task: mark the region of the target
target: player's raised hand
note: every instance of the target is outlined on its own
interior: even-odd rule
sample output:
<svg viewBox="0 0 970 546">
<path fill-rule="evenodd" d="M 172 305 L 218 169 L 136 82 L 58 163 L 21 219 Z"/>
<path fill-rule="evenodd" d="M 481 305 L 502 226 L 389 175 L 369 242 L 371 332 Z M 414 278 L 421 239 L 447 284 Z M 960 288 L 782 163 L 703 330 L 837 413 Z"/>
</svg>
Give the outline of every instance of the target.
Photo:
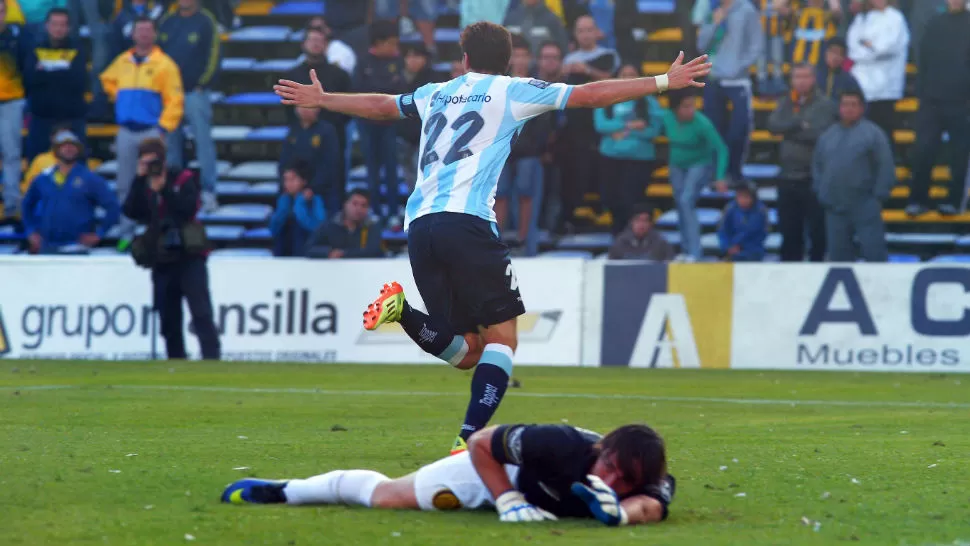
<svg viewBox="0 0 970 546">
<path fill-rule="evenodd" d="M 279 80 L 277 85 L 274 85 L 274 91 L 282 100 L 282 104 L 302 107 L 313 108 L 319 107 L 320 98 L 326 93 L 323 88 L 317 77 L 315 70 L 311 69 L 310 72 L 311 84 L 307 85 L 298 83 L 290 80 Z"/>
<path fill-rule="evenodd" d="M 707 76 L 711 70 L 712 64 L 707 61 L 709 56 L 703 55 L 692 60 L 686 64 L 683 65 L 684 53 L 681 51 L 667 73 L 669 90 L 680 89 L 688 87 L 705 87 L 704 83 L 696 80 Z"/>
<path fill-rule="evenodd" d="M 589 485 L 579 482 L 572 483 L 571 491 L 587 505 L 595 518 L 608 526 L 616 526 L 625 525 L 628 520 L 627 516 L 621 505 L 617 494 L 601 479 L 594 475 L 587 475 Z"/>
<path fill-rule="evenodd" d="M 556 516 L 527 502 L 522 493 L 512 490 L 504 493 L 496 499 L 496 509 L 499 514 L 501 522 L 526 522 L 553 521 L 557 520 Z"/>
</svg>

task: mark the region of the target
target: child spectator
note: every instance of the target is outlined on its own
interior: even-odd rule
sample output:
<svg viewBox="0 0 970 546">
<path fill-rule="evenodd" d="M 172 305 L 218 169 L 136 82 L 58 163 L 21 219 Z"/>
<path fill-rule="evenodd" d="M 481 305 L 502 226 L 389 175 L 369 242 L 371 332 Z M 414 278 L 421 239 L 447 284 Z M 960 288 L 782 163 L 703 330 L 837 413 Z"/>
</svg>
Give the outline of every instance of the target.
<svg viewBox="0 0 970 546">
<path fill-rule="evenodd" d="M 727 261 L 762 261 L 765 254 L 764 242 L 767 236 L 768 216 L 766 206 L 757 200 L 755 190 L 746 184 L 737 187 L 734 200 L 727 205 L 723 212 L 718 231 L 718 235 L 721 251 Z"/>
<path fill-rule="evenodd" d="M 343 206 L 343 210 L 332 219 L 319 225 L 307 245 L 307 256 L 313 258 L 375 258 L 384 256 L 382 244 L 382 231 L 380 222 L 370 214 L 370 195 L 366 190 L 356 189 L 350 192 Z"/>
<path fill-rule="evenodd" d="M 323 199 L 314 193 L 307 183 L 309 177 L 307 164 L 302 161 L 296 161 L 285 169 L 283 175 L 283 193 L 279 196 L 276 208 L 270 220 L 270 229 L 273 235 L 273 255 L 279 257 L 303 256 L 310 236 L 325 220 L 326 216 Z"/>
<path fill-rule="evenodd" d="M 841 11 L 837 9 L 826 9 L 825 0 L 805 0 L 805 5 L 797 10 L 794 20 L 794 30 L 792 38 L 792 66 L 803 64 L 809 64 L 815 66 L 821 66 L 824 62 L 824 50 L 826 43 L 837 35 Z"/>
<path fill-rule="evenodd" d="M 786 56 L 785 51 L 785 39 L 792 11 L 788 0 L 760 0 L 761 18 L 765 40 L 765 53 L 758 61 L 758 92 L 765 95 L 776 95 L 784 93 L 785 87 L 783 68 Z"/>
<path fill-rule="evenodd" d="M 332 213 L 336 212 L 343 190 L 340 167 L 343 157 L 340 151 L 337 131 L 333 125 L 320 117 L 320 109 L 296 107 L 297 122 L 291 125 L 286 139 L 282 147 L 278 173 L 282 180 L 285 170 L 298 160 L 306 164 L 306 178 L 312 191 L 321 196 L 329 206 L 328 212 Z"/>
<path fill-rule="evenodd" d="M 633 206 L 645 200 L 645 193 L 655 168 L 656 154 L 653 139 L 660 134 L 663 126 L 663 110 L 653 96 L 594 110 L 594 127 L 601 136 L 600 147 L 601 184 L 605 203 L 613 218 L 613 231 L 615 235 L 627 227 Z M 617 74 L 620 79 L 633 79 L 641 76 L 639 68 L 626 63 Z"/>
<path fill-rule="evenodd" d="M 839 37 L 834 37 L 827 44 L 824 62 L 818 69 L 817 78 L 817 83 L 822 94 L 837 102 L 842 93 L 848 91 L 861 92 L 861 88 L 852 74 L 845 69 L 847 48 L 845 40 Z"/>
<path fill-rule="evenodd" d="M 696 99 L 691 92 L 674 92 L 669 95 L 670 110 L 664 111 L 664 129 L 669 141 L 669 174 L 678 213 L 682 252 L 690 259 L 699 260 L 702 255 L 700 240 L 700 226 L 696 210 L 697 199 L 702 188 L 713 179 L 718 180 L 715 184 L 719 191 L 727 191 L 727 184 L 724 179 L 728 163 L 728 148 L 708 118 L 702 113 L 696 111 Z"/>
<path fill-rule="evenodd" d="M 675 254 L 673 249 L 660 233 L 655 230 L 651 212 L 646 205 L 638 205 L 634 210 L 627 227 L 616 239 L 610 249 L 608 255 L 609 259 L 630 259 L 647 260 L 659 262 L 667 262 L 673 259 Z"/>
</svg>

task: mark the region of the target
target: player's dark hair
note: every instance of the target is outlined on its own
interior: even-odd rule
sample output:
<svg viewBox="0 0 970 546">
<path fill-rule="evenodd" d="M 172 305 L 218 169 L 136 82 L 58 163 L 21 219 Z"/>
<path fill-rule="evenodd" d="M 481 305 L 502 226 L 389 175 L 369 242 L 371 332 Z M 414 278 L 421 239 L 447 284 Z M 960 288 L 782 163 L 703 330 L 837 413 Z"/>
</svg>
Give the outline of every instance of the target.
<svg viewBox="0 0 970 546">
<path fill-rule="evenodd" d="M 45 22 L 49 22 L 54 15 L 61 15 L 65 16 L 70 23 L 70 14 L 68 10 L 64 8 L 59 7 L 55 7 L 50 9 L 47 13 L 45 18 Z"/>
<path fill-rule="evenodd" d="M 483 21 L 467 26 L 461 35 L 460 44 L 463 52 L 468 58 L 469 67 L 472 71 L 493 74 L 506 74 L 511 59 L 512 43 L 510 33 L 504 27 L 490 22 Z"/>
<path fill-rule="evenodd" d="M 672 91 L 668 94 L 668 98 L 670 110 L 674 111 L 678 109 L 685 100 L 694 100 L 696 95 L 693 91 L 686 89 Z"/>
<path fill-rule="evenodd" d="M 373 46 L 390 39 L 399 37 L 399 27 L 394 21 L 380 20 L 371 24 L 369 28 L 369 42 L 371 46 Z"/>
<path fill-rule="evenodd" d="M 345 202 L 350 200 L 353 196 L 360 196 L 366 199 L 370 204 L 371 199 L 371 195 L 369 191 L 365 189 L 361 188 L 355 188 L 350 191 L 347 195 Z"/>
<path fill-rule="evenodd" d="M 527 50 L 532 55 L 531 47 L 529 43 L 522 35 L 515 33 L 510 35 L 511 38 L 512 50 L 519 49 L 523 49 Z"/>
<path fill-rule="evenodd" d="M 839 96 L 839 101 L 847 97 L 857 97 L 864 106 L 866 103 L 865 97 L 861 90 L 853 89 L 848 89 L 841 92 Z"/>
<path fill-rule="evenodd" d="M 629 481 L 635 490 L 651 485 L 660 484 L 666 473 L 666 458 L 664 441 L 658 433 L 646 425 L 626 425 L 616 429 L 605 436 L 600 443 L 602 454 L 613 454 L 618 469 L 621 473 L 625 480 Z"/>
</svg>

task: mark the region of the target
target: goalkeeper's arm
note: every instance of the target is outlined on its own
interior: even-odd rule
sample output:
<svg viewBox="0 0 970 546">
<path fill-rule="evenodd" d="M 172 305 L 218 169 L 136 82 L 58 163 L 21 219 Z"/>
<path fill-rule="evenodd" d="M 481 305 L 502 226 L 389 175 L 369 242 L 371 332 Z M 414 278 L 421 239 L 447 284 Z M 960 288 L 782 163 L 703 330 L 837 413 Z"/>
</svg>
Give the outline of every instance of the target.
<svg viewBox="0 0 970 546">
<path fill-rule="evenodd" d="M 644 495 L 638 495 L 621 500 L 621 506 L 627 516 L 627 524 L 631 525 L 653 523 L 659 522 L 663 520 L 663 505 L 657 500 L 651 497 Z"/>
<path fill-rule="evenodd" d="M 472 463 L 483 482 L 496 500 L 504 493 L 514 489 L 502 463 L 498 461 L 492 453 L 492 446 L 493 436 L 497 427 L 491 426 L 477 432 L 470 437 L 468 444 L 468 450 Z"/>
</svg>

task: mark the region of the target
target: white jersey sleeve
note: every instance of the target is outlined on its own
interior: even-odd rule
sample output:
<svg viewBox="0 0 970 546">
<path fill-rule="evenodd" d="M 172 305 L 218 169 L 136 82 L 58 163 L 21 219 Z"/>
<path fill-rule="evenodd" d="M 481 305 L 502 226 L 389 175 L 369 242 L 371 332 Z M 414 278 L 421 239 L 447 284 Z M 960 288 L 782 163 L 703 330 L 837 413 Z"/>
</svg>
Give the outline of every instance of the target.
<svg viewBox="0 0 970 546">
<path fill-rule="evenodd" d="M 406 118 L 421 119 L 423 120 L 428 103 L 440 84 L 436 83 L 429 83 L 419 88 L 413 92 L 396 96 L 396 102 L 402 119 Z"/>
<path fill-rule="evenodd" d="M 508 87 L 507 92 L 511 114 L 516 121 L 525 121 L 549 111 L 565 109 L 570 95 L 574 86 L 558 83 L 551 83 L 536 79 L 522 78 L 513 78 Z"/>
</svg>

